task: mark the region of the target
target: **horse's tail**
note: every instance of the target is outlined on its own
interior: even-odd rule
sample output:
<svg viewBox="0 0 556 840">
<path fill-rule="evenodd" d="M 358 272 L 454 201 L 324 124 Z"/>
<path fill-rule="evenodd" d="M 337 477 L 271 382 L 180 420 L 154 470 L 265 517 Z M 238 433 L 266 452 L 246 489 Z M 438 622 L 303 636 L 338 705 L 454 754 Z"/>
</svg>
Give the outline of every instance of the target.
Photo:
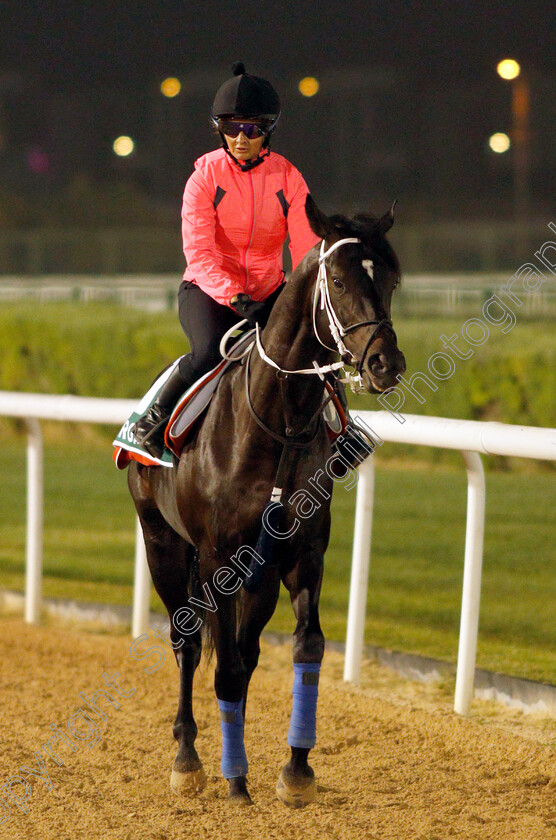
<svg viewBox="0 0 556 840">
<path fill-rule="evenodd" d="M 204 590 L 201 582 L 199 566 L 199 555 L 197 549 L 192 546 L 188 546 L 187 581 L 187 589 L 189 597 L 189 604 L 195 615 L 202 623 L 201 630 L 203 649 L 209 663 L 215 650 L 215 642 L 212 632 L 211 623 L 208 619 L 208 610 L 200 605 L 207 601 L 207 594 Z M 229 596 L 235 600 L 235 618 L 237 624 L 240 620 L 243 604 L 242 589 Z"/>
<path fill-rule="evenodd" d="M 207 610 L 201 606 L 206 596 L 201 583 L 199 567 L 199 555 L 197 549 L 193 546 L 189 546 L 188 554 L 187 573 L 187 589 L 189 596 L 189 605 L 194 612 L 196 617 L 202 622 L 201 627 L 201 631 L 203 646 L 208 661 L 210 661 L 215 649 L 215 644 L 210 623 L 207 619 Z"/>
</svg>

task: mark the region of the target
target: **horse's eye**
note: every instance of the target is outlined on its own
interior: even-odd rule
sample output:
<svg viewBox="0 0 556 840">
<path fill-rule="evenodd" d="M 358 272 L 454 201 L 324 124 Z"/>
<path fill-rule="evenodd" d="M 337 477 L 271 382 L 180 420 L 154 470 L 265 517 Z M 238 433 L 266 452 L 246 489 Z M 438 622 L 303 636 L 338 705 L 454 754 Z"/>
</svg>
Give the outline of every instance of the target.
<svg viewBox="0 0 556 840">
<path fill-rule="evenodd" d="M 334 286 L 339 290 L 343 290 L 345 287 L 344 285 L 338 277 L 334 277 L 332 278 Z"/>
</svg>

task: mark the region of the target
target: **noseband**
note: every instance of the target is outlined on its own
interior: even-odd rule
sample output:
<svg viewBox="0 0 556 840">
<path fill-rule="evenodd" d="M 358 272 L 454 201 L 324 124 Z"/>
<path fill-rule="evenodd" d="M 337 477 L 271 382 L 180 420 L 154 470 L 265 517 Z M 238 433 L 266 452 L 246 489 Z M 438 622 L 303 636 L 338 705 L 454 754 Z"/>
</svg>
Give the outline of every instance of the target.
<svg viewBox="0 0 556 840">
<path fill-rule="evenodd" d="M 338 352 L 343 360 L 347 354 L 356 363 L 358 378 L 362 377 L 363 367 L 369 349 L 379 333 L 385 328 L 394 333 L 392 322 L 389 318 L 366 320 L 344 327 L 338 317 L 331 302 L 325 261 L 336 249 L 345 244 L 356 244 L 362 241 L 358 238 L 345 238 L 336 242 L 325 251 L 325 241 L 321 243 L 319 258 L 319 268 L 313 296 L 313 327 L 315 335 L 320 344 L 331 351 L 335 349 L 326 344 L 319 335 L 316 318 L 318 305 L 320 299 L 320 308 L 325 310 L 329 323 L 329 328 Z M 359 362 L 354 355 L 344 344 L 343 337 L 361 327 L 375 325 L 375 328 L 367 342 Z M 369 265 L 372 269 L 372 261 Z"/>
</svg>

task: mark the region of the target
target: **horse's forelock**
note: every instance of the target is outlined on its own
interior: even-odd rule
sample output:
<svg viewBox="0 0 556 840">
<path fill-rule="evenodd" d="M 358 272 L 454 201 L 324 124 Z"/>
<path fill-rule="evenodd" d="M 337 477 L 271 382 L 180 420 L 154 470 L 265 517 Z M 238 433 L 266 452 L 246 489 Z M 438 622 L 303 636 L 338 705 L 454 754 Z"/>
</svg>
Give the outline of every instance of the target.
<svg viewBox="0 0 556 840">
<path fill-rule="evenodd" d="M 380 226 L 380 219 L 369 213 L 359 213 L 351 219 L 342 215 L 336 215 L 329 217 L 340 236 L 345 237 L 356 237 L 361 239 L 365 247 L 374 252 L 381 258 L 391 271 L 395 272 L 398 282 L 401 278 L 401 271 L 398 259 L 392 247 L 386 238 Z"/>
<path fill-rule="evenodd" d="M 329 217 L 329 219 L 338 235 L 343 238 L 353 236 L 355 235 L 353 221 L 342 215 L 336 214 Z"/>
</svg>

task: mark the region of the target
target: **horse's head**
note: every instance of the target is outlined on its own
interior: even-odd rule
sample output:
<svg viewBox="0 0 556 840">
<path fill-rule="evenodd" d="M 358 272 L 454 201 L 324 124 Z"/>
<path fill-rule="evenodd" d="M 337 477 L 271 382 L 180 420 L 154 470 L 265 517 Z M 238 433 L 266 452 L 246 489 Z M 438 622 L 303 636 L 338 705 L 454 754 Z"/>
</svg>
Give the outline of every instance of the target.
<svg viewBox="0 0 556 840">
<path fill-rule="evenodd" d="M 309 194 L 306 203 L 306 212 L 311 228 L 323 241 L 320 261 L 326 270 L 320 269 L 320 300 L 325 302 L 324 308 L 319 302 L 316 312 L 316 322 L 319 335 L 327 344 L 336 345 L 344 361 L 358 368 L 366 388 L 371 392 L 381 392 L 397 384 L 397 376 L 406 370 L 404 354 L 398 349 L 396 336 L 391 321 L 391 301 L 394 290 L 400 284 L 400 270 L 397 258 L 385 235 L 394 222 L 393 208 L 380 219 L 362 213 L 351 219 L 341 216 L 327 216 L 320 211 Z M 333 250 L 334 245 L 344 239 L 360 241 L 340 244 Z"/>
</svg>

